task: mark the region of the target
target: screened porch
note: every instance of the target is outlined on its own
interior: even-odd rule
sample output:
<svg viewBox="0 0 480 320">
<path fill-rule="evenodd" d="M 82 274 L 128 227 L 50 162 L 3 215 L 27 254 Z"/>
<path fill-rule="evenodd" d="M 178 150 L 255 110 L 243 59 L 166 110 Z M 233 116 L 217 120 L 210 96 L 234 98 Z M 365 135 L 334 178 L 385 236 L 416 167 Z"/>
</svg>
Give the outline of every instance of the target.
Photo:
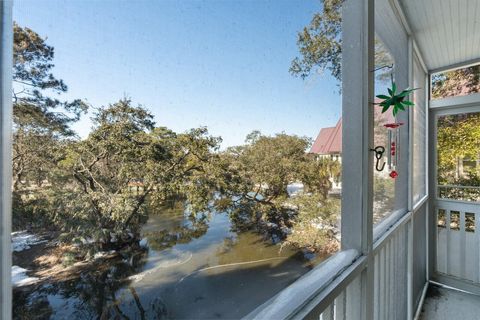
<svg viewBox="0 0 480 320">
<path fill-rule="evenodd" d="M 480 94 L 476 93 L 466 95 L 433 99 L 431 92 L 431 79 L 439 73 L 480 63 L 479 1 L 346 0 L 343 9 L 343 50 L 342 54 L 343 130 L 342 250 L 250 314 L 249 319 L 450 319 L 461 314 L 463 319 L 478 319 L 480 300 L 480 239 L 477 224 L 480 218 L 480 208 L 477 187 L 450 185 L 440 180 L 437 168 L 440 145 L 437 140 L 439 129 L 447 121 L 455 121 L 480 112 Z M 393 57 L 395 82 L 399 88 L 417 88 L 411 96 L 416 106 L 407 112 L 398 115 L 396 120 L 408 124 L 400 133 L 399 145 L 404 149 L 398 160 L 394 210 L 378 222 L 373 207 L 375 191 L 374 167 L 376 142 L 374 104 L 374 97 L 379 89 L 375 87 L 375 38 L 381 40 Z"/>
<path fill-rule="evenodd" d="M 480 219 L 480 207 L 477 187 L 439 183 L 437 168 L 438 145 L 437 140 L 438 129 L 447 117 L 450 122 L 463 115 L 480 113 L 480 93 L 436 99 L 431 97 L 431 79 L 435 74 L 480 63 L 480 0 L 345 0 L 343 7 L 342 94 L 343 143 L 342 174 L 341 250 L 250 313 L 246 319 L 447 319 L 453 315 L 462 314 L 463 319 L 480 319 L 480 235 L 477 224 Z M 375 163 L 375 95 L 380 88 L 375 88 L 375 40 L 378 36 L 395 61 L 393 71 L 395 82 L 399 88 L 416 88 L 410 98 L 416 106 L 398 115 L 396 121 L 403 124 L 397 138 L 399 149 L 395 166 L 399 174 L 394 183 L 394 196 L 390 212 L 377 219 L 374 215 Z M 0 6 L 1 60 L 1 143 L 2 163 L 0 246 L 2 256 L 0 270 L 3 281 L 0 296 L 0 309 L 3 320 L 11 318 L 10 256 L 11 166 L 11 82 L 12 30 L 11 1 L 2 1 Z"/>
</svg>

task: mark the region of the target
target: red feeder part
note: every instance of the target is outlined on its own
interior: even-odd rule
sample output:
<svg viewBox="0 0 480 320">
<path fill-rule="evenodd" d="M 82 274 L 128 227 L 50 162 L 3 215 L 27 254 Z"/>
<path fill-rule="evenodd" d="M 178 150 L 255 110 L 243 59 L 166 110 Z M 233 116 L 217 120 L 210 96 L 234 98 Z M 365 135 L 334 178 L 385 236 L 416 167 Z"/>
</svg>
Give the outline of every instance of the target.
<svg viewBox="0 0 480 320">
<path fill-rule="evenodd" d="M 385 124 L 384 126 L 387 128 L 397 128 L 404 124 L 405 123 L 398 122 L 400 123 L 393 123 Z"/>
<path fill-rule="evenodd" d="M 390 172 L 389 176 L 394 179 L 397 177 L 398 177 L 398 173 L 394 170 L 391 172 Z"/>
</svg>

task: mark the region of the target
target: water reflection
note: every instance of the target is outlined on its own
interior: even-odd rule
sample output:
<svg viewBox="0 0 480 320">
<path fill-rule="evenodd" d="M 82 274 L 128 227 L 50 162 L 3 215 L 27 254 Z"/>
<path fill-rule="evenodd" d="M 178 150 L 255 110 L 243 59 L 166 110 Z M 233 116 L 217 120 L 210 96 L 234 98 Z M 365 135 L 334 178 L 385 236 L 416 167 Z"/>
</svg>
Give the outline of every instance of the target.
<svg viewBox="0 0 480 320">
<path fill-rule="evenodd" d="M 68 318 L 81 319 L 110 319 L 123 314 L 116 306 L 116 292 L 125 285 L 129 276 L 138 272 L 145 263 L 146 250 L 136 250 L 122 253 L 119 257 L 110 260 L 104 264 L 83 272 L 75 278 L 48 284 L 41 285 L 31 292 L 20 289 L 14 291 L 14 306 L 13 313 L 14 319 L 64 319 Z"/>
<path fill-rule="evenodd" d="M 180 207 L 151 216 L 143 230 L 144 241 L 149 249 L 126 253 L 116 259 L 105 261 L 101 268 L 82 273 L 79 277 L 73 280 L 45 285 L 32 292 L 15 291 L 14 314 L 16 319 L 182 319 L 240 318 L 290 284 L 322 259 L 308 260 L 299 252 L 287 249 L 279 250 L 280 246 L 265 240 L 263 236 L 250 231 L 234 232 L 228 214 L 219 213 L 213 214 L 207 219 L 203 217 L 188 217 Z"/>
</svg>

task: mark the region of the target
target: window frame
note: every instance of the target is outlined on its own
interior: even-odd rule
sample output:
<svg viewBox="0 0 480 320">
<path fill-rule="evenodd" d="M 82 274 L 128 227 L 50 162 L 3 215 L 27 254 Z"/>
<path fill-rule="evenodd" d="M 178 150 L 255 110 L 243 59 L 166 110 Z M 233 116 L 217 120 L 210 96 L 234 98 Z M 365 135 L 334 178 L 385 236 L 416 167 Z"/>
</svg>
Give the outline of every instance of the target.
<svg viewBox="0 0 480 320">
<path fill-rule="evenodd" d="M 0 317 L 3 319 L 11 319 L 12 299 L 11 270 L 12 259 L 11 254 L 11 200 L 12 154 L 12 88 L 13 46 L 13 23 L 12 12 L 13 0 L 0 1 L 0 35 L 1 39 L 0 56 L 0 99 L 1 103 L 0 118 L 0 128 L 1 132 L 0 143 L 1 163 L 0 168 L 2 180 L 0 186 L 0 256 L 0 275 L 1 279 L 0 298 Z"/>
</svg>

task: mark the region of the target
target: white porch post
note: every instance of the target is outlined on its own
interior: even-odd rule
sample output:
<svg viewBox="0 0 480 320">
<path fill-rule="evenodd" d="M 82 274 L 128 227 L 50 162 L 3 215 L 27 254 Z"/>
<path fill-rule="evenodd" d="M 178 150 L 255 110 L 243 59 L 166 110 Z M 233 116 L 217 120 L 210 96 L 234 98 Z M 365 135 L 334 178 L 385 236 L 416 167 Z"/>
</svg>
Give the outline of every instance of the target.
<svg viewBox="0 0 480 320">
<path fill-rule="evenodd" d="M 374 0 L 346 0 L 343 6 L 342 19 L 343 46 L 342 51 L 342 92 L 343 134 L 342 205 L 342 249 L 356 249 L 368 258 L 367 267 L 363 273 L 358 288 L 351 288 L 356 291 L 355 300 L 356 304 L 352 306 L 351 312 L 358 312 L 348 315 L 347 318 L 368 320 L 373 319 L 373 285 L 374 269 L 372 249 L 373 235 L 373 154 L 370 150 L 373 146 L 373 118 L 374 80 Z M 358 313 L 361 309 L 361 318 Z"/>
<path fill-rule="evenodd" d="M 11 319 L 11 238 L 11 165 L 12 121 L 12 76 L 13 46 L 12 5 L 12 0 L 4 0 L 0 2 L 0 36 L 1 40 L 0 51 L 0 101 L 1 105 L 0 114 L 0 128 L 1 132 L 0 143 L 0 169 L 1 173 L 0 196 L 0 280 L 1 285 L 0 296 L 0 317 L 3 319 Z"/>
</svg>

